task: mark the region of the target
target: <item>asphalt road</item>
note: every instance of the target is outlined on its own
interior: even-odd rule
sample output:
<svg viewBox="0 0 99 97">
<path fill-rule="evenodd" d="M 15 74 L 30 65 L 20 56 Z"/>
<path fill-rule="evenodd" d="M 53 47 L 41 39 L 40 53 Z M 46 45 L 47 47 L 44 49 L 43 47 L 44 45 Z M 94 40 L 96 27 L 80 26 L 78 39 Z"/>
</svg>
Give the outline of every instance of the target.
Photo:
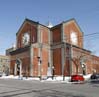
<svg viewBox="0 0 99 97">
<path fill-rule="evenodd" d="M 69 84 L 57 82 L 48 82 L 32 81 L 17 80 L 11 79 L 0 79 L 0 97 L 99 97 L 99 83 L 93 83 L 77 84 L 70 84 L 69 82 Z"/>
</svg>

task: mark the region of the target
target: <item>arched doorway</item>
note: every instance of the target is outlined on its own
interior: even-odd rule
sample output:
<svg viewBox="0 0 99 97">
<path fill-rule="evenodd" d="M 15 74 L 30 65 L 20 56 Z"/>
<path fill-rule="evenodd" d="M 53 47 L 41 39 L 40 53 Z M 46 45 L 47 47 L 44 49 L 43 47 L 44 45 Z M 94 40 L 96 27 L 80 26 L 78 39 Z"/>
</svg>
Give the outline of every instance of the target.
<svg viewBox="0 0 99 97">
<path fill-rule="evenodd" d="M 22 75 L 22 61 L 20 59 L 16 59 L 15 68 L 15 73 L 13 74 L 20 76 Z"/>
</svg>

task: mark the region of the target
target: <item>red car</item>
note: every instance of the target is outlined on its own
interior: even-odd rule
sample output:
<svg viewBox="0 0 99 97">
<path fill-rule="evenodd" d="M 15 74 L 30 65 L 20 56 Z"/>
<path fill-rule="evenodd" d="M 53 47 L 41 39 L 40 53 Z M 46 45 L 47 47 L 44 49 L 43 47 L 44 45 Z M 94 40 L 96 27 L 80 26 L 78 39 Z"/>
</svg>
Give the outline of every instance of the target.
<svg viewBox="0 0 99 97">
<path fill-rule="evenodd" d="M 83 75 L 72 75 L 71 78 L 71 82 L 80 82 L 84 81 L 84 79 Z"/>
</svg>

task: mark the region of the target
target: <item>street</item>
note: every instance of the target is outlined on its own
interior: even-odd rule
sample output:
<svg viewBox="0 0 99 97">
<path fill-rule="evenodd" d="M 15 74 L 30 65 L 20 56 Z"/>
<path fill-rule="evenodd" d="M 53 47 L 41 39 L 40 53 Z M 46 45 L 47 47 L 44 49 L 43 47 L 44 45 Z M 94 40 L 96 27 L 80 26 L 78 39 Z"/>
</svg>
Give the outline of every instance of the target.
<svg viewBox="0 0 99 97">
<path fill-rule="evenodd" d="M 11 79 L 0 79 L 0 97 L 99 97 L 99 83 L 92 83 L 76 84 L 70 84 L 72 83 L 67 84 L 63 82 L 62 83 L 60 82 L 48 82 L 32 81 L 31 79 L 31 81 Z"/>
</svg>

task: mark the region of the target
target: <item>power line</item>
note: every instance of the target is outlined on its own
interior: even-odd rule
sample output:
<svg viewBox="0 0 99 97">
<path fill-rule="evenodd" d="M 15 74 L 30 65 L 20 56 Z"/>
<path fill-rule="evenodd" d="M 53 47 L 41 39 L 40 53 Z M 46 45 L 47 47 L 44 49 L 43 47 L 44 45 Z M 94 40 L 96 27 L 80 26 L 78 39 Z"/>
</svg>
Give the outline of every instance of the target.
<svg viewBox="0 0 99 97">
<path fill-rule="evenodd" d="M 97 33 L 93 33 L 84 35 L 85 36 L 89 36 L 97 34 L 99 34 L 99 32 L 95 32 Z"/>
<path fill-rule="evenodd" d="M 73 37 L 75 39 L 76 38 L 80 38 L 89 37 L 91 37 L 89 36 L 94 37 L 93 35 L 95 35 L 99 34 L 99 32 L 95 32 L 97 33 L 86 34 L 81 36 Z M 66 39 L 66 40 L 71 38 L 69 37 L 67 38 Z M 66 37 L 66 36 L 65 35 L 65 37 Z M 99 36 L 98 35 L 98 37 L 99 37 Z M 96 37 L 95 36 L 95 38 L 96 38 Z M 64 37 L 64 39 L 65 39 L 65 38 Z"/>
<path fill-rule="evenodd" d="M 84 38 L 84 41 L 86 41 L 86 39 L 85 39 L 87 37 L 87 38 L 95 38 L 95 39 L 91 39 L 91 40 L 96 40 L 96 37 L 99 37 L 97 34 L 99 34 L 99 32 L 96 32 L 97 33 L 85 34 L 85 35 L 81 35 L 81 36 L 73 37 L 73 39 L 78 38 L 79 40 L 81 38 L 83 39 Z M 64 41 L 70 40 L 71 38 L 70 36 L 66 36 L 66 35 L 64 35 L 63 39 Z M 50 42 L 54 42 L 54 40 L 52 40 Z M 94 35 L 97 35 L 96 37 Z M 65 33 L 64 33 L 65 34 Z M 90 40 L 90 39 L 89 39 Z"/>
</svg>

